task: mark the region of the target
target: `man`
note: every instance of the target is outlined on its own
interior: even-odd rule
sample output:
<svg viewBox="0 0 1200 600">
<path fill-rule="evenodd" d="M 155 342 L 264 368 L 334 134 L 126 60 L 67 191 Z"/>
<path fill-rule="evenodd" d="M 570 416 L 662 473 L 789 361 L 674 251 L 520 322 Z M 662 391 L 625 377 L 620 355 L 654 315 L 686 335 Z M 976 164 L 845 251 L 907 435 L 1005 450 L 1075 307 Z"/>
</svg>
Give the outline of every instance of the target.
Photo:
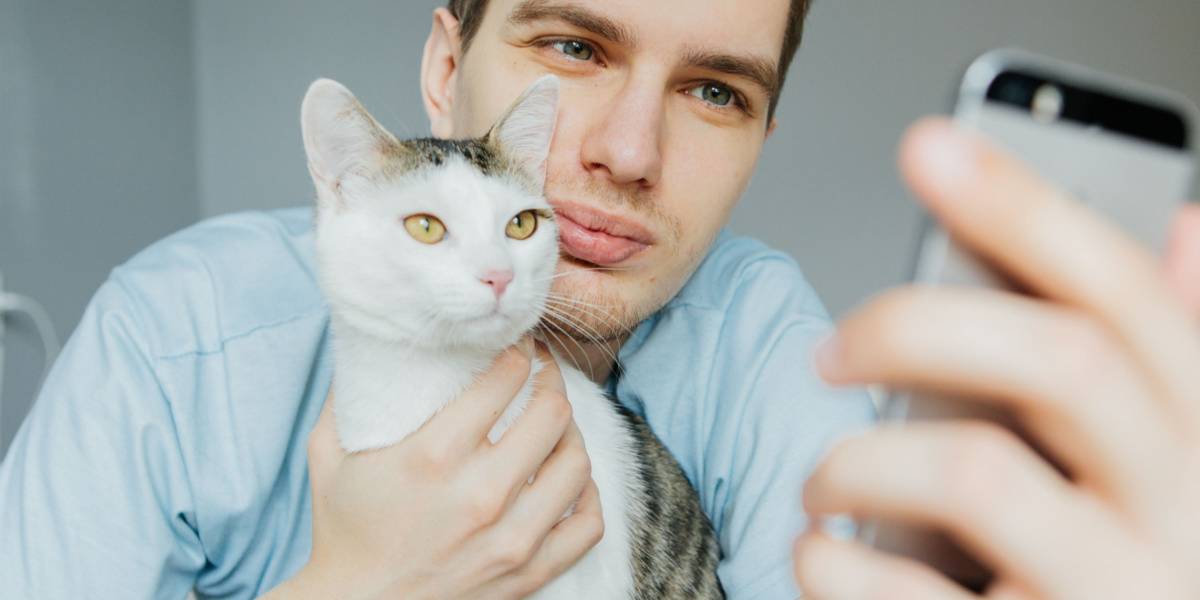
<svg viewBox="0 0 1200 600">
<path fill-rule="evenodd" d="M 30 517 L 20 539 L 32 550 L 20 557 L 3 541 L 0 570 L 15 562 L 29 579 L 50 568 L 33 561 L 68 556 L 94 586 L 26 587 L 20 591 L 100 590 L 126 596 L 174 592 L 194 580 L 204 594 L 250 595 L 275 586 L 278 597 L 520 597 L 569 566 L 602 533 L 582 451 L 550 372 L 518 428 L 494 447 L 478 443 L 490 415 L 505 404 L 523 377 L 531 348 L 510 351 L 476 386 L 410 439 L 377 454 L 343 456 L 329 432 L 330 414 L 317 418 L 329 379 L 323 313 L 313 305 L 303 218 L 229 218 L 182 234 L 119 270 L 97 297 L 0 476 L 5 531 L 15 530 L 12 505 Z M 625 369 L 613 381 L 618 398 L 645 414 L 696 484 L 726 553 L 720 574 L 732 598 L 795 598 L 787 544 L 804 520 L 795 505 L 799 487 L 824 444 L 870 417 L 861 395 L 838 397 L 815 382 L 807 354 L 825 329 L 822 312 L 792 264 L 760 247 L 718 232 L 742 190 L 773 121 L 772 111 L 804 10 L 802 2 L 487 1 L 458 3 L 436 12 L 421 78 L 435 135 L 478 135 L 528 82 L 547 71 L 563 77 L 562 116 L 548 166 L 550 201 L 639 220 L 654 232 L 652 244 L 565 293 L 603 307 L 635 332 L 607 329 Z M 1133 402 L 1115 403 L 1099 423 L 1065 393 L 1087 368 L 1048 374 L 1022 358 L 1057 340 L 1036 334 L 1012 340 L 1013 332 L 1048 331 L 1071 336 L 1081 357 L 1100 350 L 1117 396 L 1157 395 L 1190 419 L 1187 401 L 1199 397 L 1187 370 L 1197 356 L 1193 323 L 1144 257 L 1007 162 L 937 126 L 920 129 L 905 149 L 906 171 L 941 218 L 1070 308 L 1062 309 L 996 295 L 889 297 L 851 318 L 821 356 L 821 372 L 833 382 L 869 381 L 1003 392 L 1002 397 L 1059 399 L 1045 417 L 1096 451 Z M 1104 479 L 1109 463 L 1075 455 L 1099 491 L 1087 495 L 1050 478 L 1001 433 L 978 427 L 964 431 L 888 430 L 841 444 L 813 479 L 804 499 L 812 512 L 896 515 L 949 525 L 1002 569 L 1000 598 L 1186 595 L 1187 551 L 1200 528 L 1179 517 L 1192 498 L 1152 477 L 1145 496 L 1127 479 Z M 799 546 L 795 573 L 816 597 L 964 597 L 926 571 L 814 533 Z M 1083 251 L 1102 252 L 1113 284 L 1096 287 L 1095 269 L 1060 260 L 1028 215 L 1047 216 Z M 982 365 L 966 360 L 957 333 L 968 318 L 993 323 L 998 342 Z M 624 243 L 592 233 L 591 241 L 564 239 L 564 269 L 577 269 Z M 1145 456 L 1190 469 L 1177 481 L 1196 482 L 1194 443 L 1160 444 Z M 1071 568 L 1073 551 L 1090 567 L 1132 564 L 1140 588 Z M 953 483 L 982 464 L 984 491 L 1014 490 L 998 501 Z M 34 467 L 103 468 L 80 484 Z M 1121 520 L 1101 502 L 1117 496 L 1138 520 Z M 580 495 L 580 512 L 558 524 L 553 517 Z M 1148 323 L 1148 337 L 1104 335 L 1097 322 L 1129 335 Z M 1192 438 L 1145 435 L 1146 427 L 1132 444 Z M 1111 562 L 1141 552 L 1164 561 Z M 1036 528 L 1011 526 L 1026 513 L 1037 517 Z M 520 474 L 532 469 L 541 485 L 523 486 Z M 1000 199 L 1020 199 L 1012 211 L 999 211 Z M 307 465 L 301 447 L 314 420 Z M 1194 274 L 1196 259 L 1172 263 Z"/>
<path fill-rule="evenodd" d="M 404 442 L 383 451 L 344 456 L 329 433 L 330 353 L 326 310 L 313 280 L 311 211 L 226 216 L 178 233 L 118 268 L 97 294 L 11 449 L 0 476 L 0 575 L 9 593 L 33 597 L 178 597 L 193 585 L 202 596 L 253 597 L 273 589 L 279 596 L 444 598 L 525 596 L 573 563 L 603 534 L 586 458 L 552 369 L 517 425 L 496 445 L 481 443 L 483 433 L 526 375 L 530 348 L 510 351 L 475 387 Z M 559 119 L 548 165 L 547 193 L 563 225 L 563 270 L 579 270 L 554 290 L 582 302 L 575 318 L 604 335 L 604 348 L 577 337 L 589 354 L 575 360 L 647 421 L 684 467 L 715 527 L 724 556 L 718 573 L 731 598 L 792 598 L 798 595 L 790 560 L 792 541 L 806 523 L 796 502 L 805 478 L 834 437 L 870 423 L 872 408 L 864 393 L 834 391 L 819 380 L 811 364 L 812 348 L 831 331 L 827 315 L 793 261 L 754 242 L 721 231 L 773 126 L 773 110 L 799 34 L 807 2 L 676 1 L 494 0 L 456 3 L 435 12 L 420 81 L 435 136 L 480 136 L 529 83 L 548 71 L 562 80 Z M 618 350 L 623 369 L 614 377 L 603 355 Z M 577 497 L 580 509 L 569 519 L 556 521 Z M 621 230 L 638 223 L 643 235 Z"/>
</svg>

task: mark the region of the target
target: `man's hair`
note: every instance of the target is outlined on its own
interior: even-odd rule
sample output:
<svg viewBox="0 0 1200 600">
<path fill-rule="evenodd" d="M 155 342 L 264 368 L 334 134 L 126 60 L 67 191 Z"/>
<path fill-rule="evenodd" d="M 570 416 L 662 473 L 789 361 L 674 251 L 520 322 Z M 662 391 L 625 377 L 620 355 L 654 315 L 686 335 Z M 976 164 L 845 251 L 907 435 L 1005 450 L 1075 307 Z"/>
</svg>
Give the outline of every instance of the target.
<svg viewBox="0 0 1200 600">
<path fill-rule="evenodd" d="M 788 70 L 802 39 L 804 21 L 813 0 L 791 0 L 781 53 L 778 62 L 777 80 L 768 111 L 768 122 L 773 117 Z M 463 54 L 467 51 L 482 22 L 489 0 L 448 0 L 448 9 L 459 22 L 459 32 Z"/>
</svg>

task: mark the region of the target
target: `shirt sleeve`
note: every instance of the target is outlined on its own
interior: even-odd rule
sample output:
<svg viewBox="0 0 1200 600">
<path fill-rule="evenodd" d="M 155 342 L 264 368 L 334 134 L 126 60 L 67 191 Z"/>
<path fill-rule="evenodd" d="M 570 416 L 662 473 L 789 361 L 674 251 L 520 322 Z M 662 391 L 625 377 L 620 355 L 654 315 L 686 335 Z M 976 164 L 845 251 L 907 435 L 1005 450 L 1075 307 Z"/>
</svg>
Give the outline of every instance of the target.
<svg viewBox="0 0 1200 600">
<path fill-rule="evenodd" d="M 0 467 L 0 583 L 5 598 L 184 598 L 206 560 L 195 527 L 195 514 L 170 406 L 158 384 L 143 328 L 136 319 L 133 299 L 118 283 L 110 279 L 96 294 L 52 371 Z"/>
<path fill-rule="evenodd" d="M 867 428 L 876 416 L 866 391 L 831 388 L 816 374 L 812 358 L 815 346 L 832 332 L 832 325 L 819 302 L 790 263 L 767 260 L 753 268 L 726 313 L 711 373 L 709 405 L 716 411 L 700 487 L 711 512 L 724 554 L 718 573 L 731 600 L 791 600 L 801 595 L 793 579 L 792 542 L 808 523 L 800 504 L 802 487 L 827 450 L 839 437 Z"/>
</svg>

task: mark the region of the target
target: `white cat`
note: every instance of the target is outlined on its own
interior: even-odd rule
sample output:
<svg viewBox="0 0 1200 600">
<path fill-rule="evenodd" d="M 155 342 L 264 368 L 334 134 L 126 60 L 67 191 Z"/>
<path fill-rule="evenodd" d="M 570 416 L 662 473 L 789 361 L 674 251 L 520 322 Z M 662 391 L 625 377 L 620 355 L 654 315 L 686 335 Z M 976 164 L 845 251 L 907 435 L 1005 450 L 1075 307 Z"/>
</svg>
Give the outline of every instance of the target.
<svg viewBox="0 0 1200 600">
<path fill-rule="evenodd" d="M 351 452 L 392 445 L 411 433 L 465 389 L 505 349 L 538 325 L 546 305 L 558 257 L 558 235 L 551 208 L 543 197 L 544 167 L 554 130 L 559 90 L 557 78 L 545 77 L 534 83 L 485 138 L 455 141 L 429 139 L 398 141 L 373 119 L 346 88 L 328 79 L 314 82 L 303 102 L 302 119 L 304 143 L 317 193 L 317 257 L 322 287 L 330 306 L 335 355 L 335 419 L 342 446 Z M 533 596 L 540 599 L 722 597 L 715 573 L 718 552 L 711 528 L 682 472 L 641 421 L 605 396 L 601 389 L 565 361 L 559 360 L 574 418 L 586 443 L 606 525 L 604 538 L 572 568 Z M 529 398 L 529 381 L 488 436 L 495 441 L 520 414 Z"/>
</svg>

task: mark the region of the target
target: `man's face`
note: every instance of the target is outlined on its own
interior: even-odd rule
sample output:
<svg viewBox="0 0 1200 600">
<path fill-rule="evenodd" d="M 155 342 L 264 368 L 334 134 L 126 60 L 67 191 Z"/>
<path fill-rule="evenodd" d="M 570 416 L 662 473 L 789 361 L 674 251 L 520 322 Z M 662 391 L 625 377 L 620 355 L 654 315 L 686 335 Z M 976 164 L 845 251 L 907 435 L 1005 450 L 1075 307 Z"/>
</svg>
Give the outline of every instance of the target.
<svg viewBox="0 0 1200 600">
<path fill-rule="evenodd" d="M 562 81 L 559 118 L 547 165 L 546 196 L 558 215 L 563 256 L 553 290 L 583 327 L 569 327 L 576 338 L 585 330 L 607 339 L 616 338 L 667 302 L 690 276 L 747 185 L 768 131 L 767 114 L 789 6 L 786 0 L 491 0 L 478 32 L 456 69 L 449 117 L 454 137 L 481 136 L 530 83 L 544 73 L 556 74 Z"/>
</svg>

